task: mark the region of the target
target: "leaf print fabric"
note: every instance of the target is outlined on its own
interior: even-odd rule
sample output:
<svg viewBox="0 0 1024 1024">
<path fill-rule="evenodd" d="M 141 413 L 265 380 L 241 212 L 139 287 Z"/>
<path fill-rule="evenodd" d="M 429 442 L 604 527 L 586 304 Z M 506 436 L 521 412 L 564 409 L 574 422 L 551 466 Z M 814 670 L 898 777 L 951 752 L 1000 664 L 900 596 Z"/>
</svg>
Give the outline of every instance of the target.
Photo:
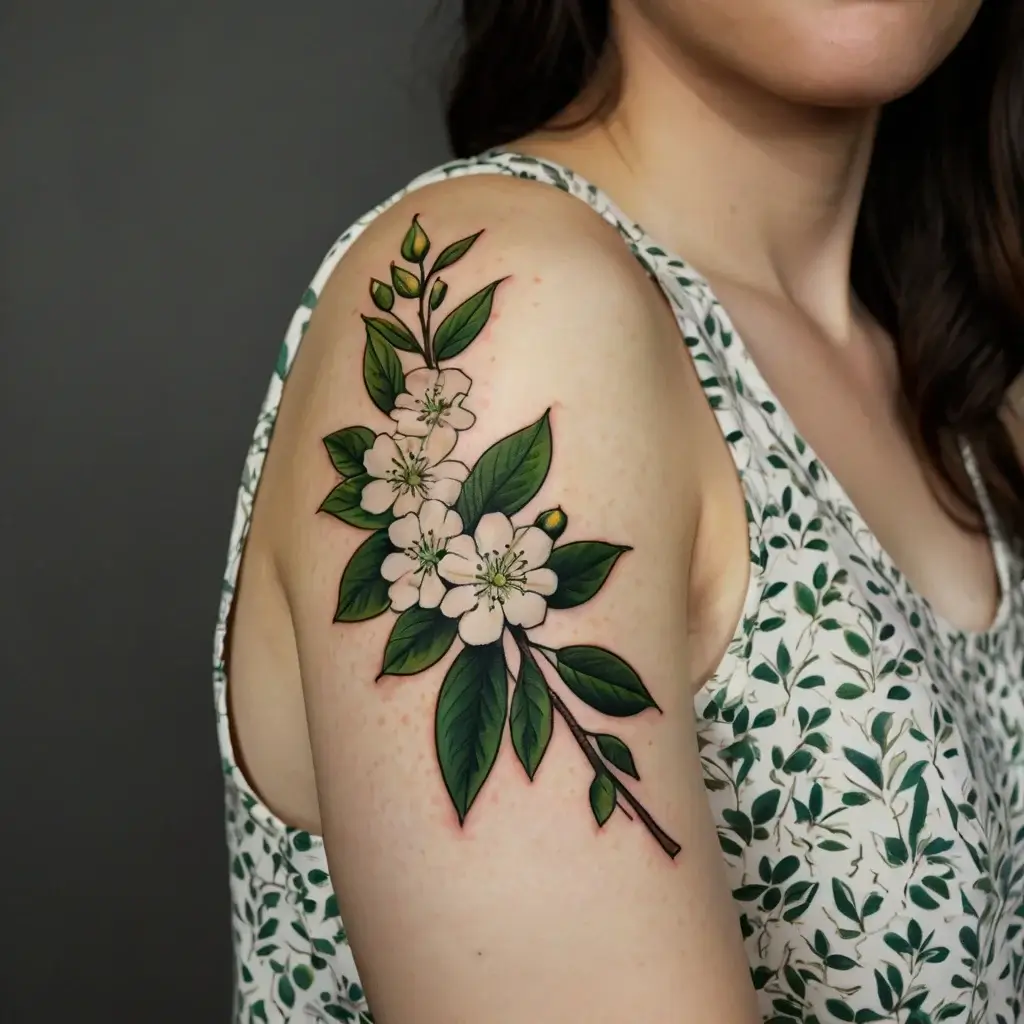
<svg viewBox="0 0 1024 1024">
<path fill-rule="evenodd" d="M 976 634 L 950 628 L 909 586 L 837 484 L 779 406 L 704 280 L 620 213 L 606 196 L 564 168 L 504 152 L 438 167 L 408 188 L 463 174 L 500 173 L 547 183 L 583 200 L 612 225 L 666 294 L 739 471 L 748 508 L 751 576 L 743 614 L 723 662 L 695 699 L 698 740 L 706 787 L 764 1021 L 774 1024 L 897 1021 L 901 1024 L 1019 1024 L 1024 1021 L 1024 601 L 1021 556 L 995 537 L 1003 600 L 994 625 Z M 256 799 L 234 759 L 228 723 L 223 654 L 225 630 L 255 491 L 283 385 L 319 291 L 350 244 L 403 191 L 358 221 L 331 249 L 290 325 L 247 460 L 233 528 L 215 646 L 215 690 L 225 771 L 236 965 L 235 1022 L 372 1021 L 338 912 L 320 838 L 289 828 Z M 467 671 L 488 679 L 490 620 L 482 580 L 453 580 L 473 592 L 459 620 L 432 608 L 433 576 L 475 557 L 483 529 L 488 552 L 501 524 L 488 523 L 478 485 L 466 482 L 466 467 L 449 459 L 456 433 L 473 425 L 457 370 L 403 377 L 395 372 L 393 349 L 415 352 L 418 342 L 385 319 L 364 317 L 369 338 L 364 373 L 376 405 L 400 425 L 408 450 L 358 427 L 325 438 L 331 461 L 358 489 L 340 485 L 324 503 L 343 522 L 388 533 L 401 553 L 369 600 L 394 601 L 411 636 L 420 616 L 437 616 L 464 632 Z M 521 618 L 584 602 L 625 549 L 607 543 L 523 546 Z M 459 315 L 442 321 L 435 340 L 438 358 L 451 358 L 467 346 L 489 314 L 495 285 L 488 285 Z M 511 701 L 508 728 L 527 773 L 548 739 L 535 734 L 526 697 Z M 592 660 L 615 657 L 594 647 L 558 651 L 555 669 L 574 693 L 585 693 Z M 391 284 L 373 281 L 370 296 L 381 311 L 415 286 L 393 272 Z M 508 439 L 523 451 L 541 451 L 551 443 L 546 418 Z M 613 736 L 598 737 L 602 754 L 629 776 L 637 774 L 630 752 Z M 385 651 L 386 670 L 402 671 L 405 648 L 400 634 Z M 426 236 L 414 223 L 402 245 L 418 259 Z M 524 658 L 516 693 L 529 696 L 535 661 Z M 595 817 L 610 810 L 609 793 L 590 792 Z M 557 536 L 560 509 L 550 510 L 541 536 Z M 439 270 L 462 256 L 445 249 L 435 259 Z M 429 301 L 441 305 L 446 285 L 437 279 Z M 435 516 L 440 498 L 460 522 Z M 546 573 L 572 583 L 550 593 Z M 494 565 L 490 585 L 511 577 Z M 359 503 L 372 485 L 370 508 Z"/>
</svg>

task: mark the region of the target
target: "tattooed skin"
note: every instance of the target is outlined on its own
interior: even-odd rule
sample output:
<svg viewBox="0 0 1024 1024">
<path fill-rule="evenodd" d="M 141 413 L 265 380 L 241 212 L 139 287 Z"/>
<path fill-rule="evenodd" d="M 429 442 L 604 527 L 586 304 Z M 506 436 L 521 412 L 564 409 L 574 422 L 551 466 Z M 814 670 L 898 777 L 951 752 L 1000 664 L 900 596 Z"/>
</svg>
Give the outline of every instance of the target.
<svg viewBox="0 0 1024 1024">
<path fill-rule="evenodd" d="M 431 241 L 415 216 L 399 248 L 403 264 L 390 264 L 390 284 L 373 278 L 368 291 L 379 315 L 365 316 L 364 384 L 382 417 L 382 429 L 349 426 L 323 438 L 328 457 L 342 478 L 318 509 L 369 534 L 343 569 L 334 622 L 354 623 L 396 613 L 378 676 L 412 676 L 431 668 L 457 644 L 461 646 L 441 684 L 435 712 L 436 756 L 443 780 L 461 825 L 491 772 L 505 734 L 531 782 L 552 738 L 557 715 L 595 772 L 588 795 L 594 819 L 602 827 L 616 809 L 641 823 L 671 858 L 681 847 L 659 827 L 624 779 L 641 780 L 631 750 L 618 736 L 584 730 L 567 701 L 575 699 L 611 719 L 660 709 L 634 669 L 615 653 L 598 646 L 576 645 L 553 650 L 530 635 L 551 612 L 576 608 L 597 595 L 628 546 L 588 540 L 557 544 L 568 527 L 567 513 L 555 506 L 527 524 L 514 518 L 541 490 L 550 466 L 553 439 L 547 410 L 533 423 L 491 445 L 471 467 L 458 458 L 460 433 L 473 428 L 472 379 L 450 362 L 472 343 L 488 322 L 500 278 L 459 303 L 434 328 L 431 321 L 446 302 L 448 287 L 439 273 L 466 256 L 482 232 L 454 241 L 428 266 Z M 567 687 L 565 697 L 550 684 L 553 674 Z M 404 320 L 395 307 L 399 299 L 412 310 Z"/>
</svg>

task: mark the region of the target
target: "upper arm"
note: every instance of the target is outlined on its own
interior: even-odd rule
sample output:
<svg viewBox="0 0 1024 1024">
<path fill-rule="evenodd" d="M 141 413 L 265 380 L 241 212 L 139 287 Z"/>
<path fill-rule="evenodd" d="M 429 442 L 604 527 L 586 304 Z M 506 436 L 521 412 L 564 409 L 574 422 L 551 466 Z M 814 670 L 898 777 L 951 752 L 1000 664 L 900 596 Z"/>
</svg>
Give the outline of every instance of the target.
<svg viewBox="0 0 1024 1024">
<path fill-rule="evenodd" d="M 514 187 L 496 204 L 483 187 L 429 189 L 384 214 L 350 252 L 325 290 L 289 385 L 290 412 L 279 443 L 286 448 L 292 518 L 282 545 L 285 581 L 295 621 L 328 859 L 344 917 L 377 1020 L 383 1024 L 706 1020 L 747 1024 L 755 1015 L 746 964 L 701 781 L 686 663 L 687 576 L 697 503 L 679 403 L 683 365 L 657 344 L 657 309 L 624 248 L 588 213 L 568 229 L 557 219 L 575 215 Z M 446 245 L 484 230 L 465 255 L 429 278 L 449 286 L 438 308 L 399 296 L 392 307 L 414 336 L 393 347 L 365 316 L 396 324 L 367 294 L 370 277 L 388 282 L 390 262 L 419 275 L 399 251 L 414 212 L 430 241 L 424 273 Z"/>
</svg>

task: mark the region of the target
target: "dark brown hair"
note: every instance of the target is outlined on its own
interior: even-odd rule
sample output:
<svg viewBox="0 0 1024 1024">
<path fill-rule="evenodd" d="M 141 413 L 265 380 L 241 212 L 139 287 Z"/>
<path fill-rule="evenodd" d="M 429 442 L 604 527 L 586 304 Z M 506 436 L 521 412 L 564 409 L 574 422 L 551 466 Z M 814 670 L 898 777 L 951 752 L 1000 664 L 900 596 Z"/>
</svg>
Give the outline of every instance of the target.
<svg viewBox="0 0 1024 1024">
<path fill-rule="evenodd" d="M 974 23 L 952 55 L 921 86 L 883 110 L 854 245 L 852 279 L 859 298 L 896 341 L 908 418 L 932 464 L 969 510 L 978 507 L 964 470 L 954 438 L 965 437 L 973 447 L 999 519 L 1010 535 L 1024 540 L 1024 475 L 999 416 L 1008 388 L 1024 369 L 1024 4 L 1013 0 L 985 0 Z M 507 143 L 547 126 L 580 96 L 598 92 L 583 119 L 599 115 L 615 103 L 620 87 L 610 23 L 610 0 L 462 0 L 465 43 L 447 106 L 447 130 L 454 153 L 465 157 Z"/>
</svg>

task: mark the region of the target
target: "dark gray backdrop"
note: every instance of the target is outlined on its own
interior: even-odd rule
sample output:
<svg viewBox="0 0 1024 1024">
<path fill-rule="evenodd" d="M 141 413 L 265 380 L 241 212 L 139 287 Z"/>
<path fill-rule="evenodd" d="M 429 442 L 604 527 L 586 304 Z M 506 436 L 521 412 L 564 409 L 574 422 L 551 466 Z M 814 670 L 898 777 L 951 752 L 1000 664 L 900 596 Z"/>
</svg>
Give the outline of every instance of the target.
<svg viewBox="0 0 1024 1024">
<path fill-rule="evenodd" d="M 321 256 L 350 220 L 443 155 L 437 74 L 450 50 L 451 9 L 435 12 L 433 0 L 150 0 L 146 2 L 0 0 L 0 599 L 0 1022 L 11 1024 L 75 1021 L 138 1024 L 227 1022 L 229 1013 L 229 912 L 209 663 L 219 580 L 241 461 L 285 324 Z"/>
</svg>

